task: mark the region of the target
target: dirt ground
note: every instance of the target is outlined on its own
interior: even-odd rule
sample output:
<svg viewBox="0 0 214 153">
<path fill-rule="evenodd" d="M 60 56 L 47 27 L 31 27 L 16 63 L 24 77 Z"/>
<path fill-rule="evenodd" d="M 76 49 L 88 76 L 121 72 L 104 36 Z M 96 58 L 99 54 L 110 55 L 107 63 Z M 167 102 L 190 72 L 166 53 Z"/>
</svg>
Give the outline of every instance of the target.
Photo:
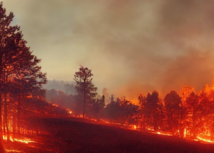
<svg viewBox="0 0 214 153">
<path fill-rule="evenodd" d="M 28 137 L 36 142 L 26 144 L 18 142 L 4 142 L 3 144 L 7 150 L 7 152 L 14 152 L 37 153 L 73 153 L 71 152 L 80 153 L 84 152 L 91 153 L 124 153 L 128 152 L 161 153 L 197 153 L 214 152 L 214 144 L 208 144 L 186 140 L 175 137 L 171 137 L 158 135 L 147 133 L 143 133 L 138 131 L 123 129 L 111 125 L 94 123 L 82 119 L 70 118 L 41 118 L 33 121 L 40 129 L 40 134 L 38 135 L 34 133 L 33 135 L 28 135 Z"/>
</svg>

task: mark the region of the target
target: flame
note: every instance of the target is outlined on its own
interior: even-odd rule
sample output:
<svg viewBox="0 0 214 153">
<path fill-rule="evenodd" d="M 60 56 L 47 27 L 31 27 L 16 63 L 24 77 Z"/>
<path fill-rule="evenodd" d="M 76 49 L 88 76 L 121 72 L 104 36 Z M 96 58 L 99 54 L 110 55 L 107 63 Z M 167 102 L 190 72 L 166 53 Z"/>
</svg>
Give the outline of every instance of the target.
<svg viewBox="0 0 214 153">
<path fill-rule="evenodd" d="M 203 138 L 199 136 L 197 136 L 197 139 L 202 141 L 210 143 L 214 143 L 214 141 L 212 141 L 209 139 Z"/>
<path fill-rule="evenodd" d="M 34 142 L 34 141 L 31 140 L 26 138 L 24 139 L 12 138 L 12 136 L 9 137 L 11 138 L 9 138 L 11 142 L 17 141 L 16 142 L 26 143 L 26 144 Z M 7 136 L 3 135 L 3 140 L 7 140 Z"/>
<path fill-rule="evenodd" d="M 20 139 L 14 138 L 14 141 L 28 144 L 29 143 L 35 142 L 29 139 Z"/>
<path fill-rule="evenodd" d="M 146 129 L 150 131 L 154 131 L 154 129 L 152 128 L 147 127 Z"/>
<path fill-rule="evenodd" d="M 3 135 L 3 140 L 7 140 L 7 136 Z M 9 139 L 10 139 L 10 141 L 14 142 L 13 138 L 12 137 L 11 135 Z"/>
<path fill-rule="evenodd" d="M 184 132 L 184 137 L 186 138 L 187 131 L 185 127 Z"/>
<path fill-rule="evenodd" d="M 57 107 L 59 106 L 55 104 L 54 104 L 51 105 Z"/>
<path fill-rule="evenodd" d="M 171 134 L 162 132 L 152 132 L 155 134 L 161 135 L 172 136 Z"/>
<path fill-rule="evenodd" d="M 14 152 L 12 153 L 17 152 L 18 153 L 19 152 L 23 152 L 21 151 L 20 151 L 12 149 L 5 149 L 6 152 Z"/>
</svg>

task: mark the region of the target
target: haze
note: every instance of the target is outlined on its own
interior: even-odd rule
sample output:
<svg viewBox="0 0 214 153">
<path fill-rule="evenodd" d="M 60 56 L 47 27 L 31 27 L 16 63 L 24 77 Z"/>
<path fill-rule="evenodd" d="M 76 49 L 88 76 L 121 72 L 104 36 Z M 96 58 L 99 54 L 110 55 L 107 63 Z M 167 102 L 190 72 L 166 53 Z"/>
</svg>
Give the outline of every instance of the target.
<svg viewBox="0 0 214 153">
<path fill-rule="evenodd" d="M 184 85 L 194 86 L 197 90 L 212 82 L 214 76 L 213 57 L 213 41 L 214 37 L 213 33 L 214 23 L 214 1 L 208 0 L 203 1 L 199 0 L 181 0 L 177 1 L 167 0 L 159 0 L 155 1 L 145 0 L 93 0 L 89 1 L 71 0 L 65 0 L 61 1 L 57 0 L 3 0 L 3 5 L 9 13 L 11 10 L 15 16 L 13 23 L 21 26 L 24 38 L 35 55 L 42 59 L 41 65 L 43 72 L 47 72 L 47 78 L 52 81 L 52 79 L 69 81 L 73 80 L 73 75 L 78 69 L 80 65 L 90 68 L 94 74 L 93 81 L 100 94 L 103 88 L 107 88 L 109 93 L 118 96 L 125 96 L 129 99 L 136 99 L 138 94 L 158 90 L 162 95 L 172 90 L 180 91 Z"/>
</svg>

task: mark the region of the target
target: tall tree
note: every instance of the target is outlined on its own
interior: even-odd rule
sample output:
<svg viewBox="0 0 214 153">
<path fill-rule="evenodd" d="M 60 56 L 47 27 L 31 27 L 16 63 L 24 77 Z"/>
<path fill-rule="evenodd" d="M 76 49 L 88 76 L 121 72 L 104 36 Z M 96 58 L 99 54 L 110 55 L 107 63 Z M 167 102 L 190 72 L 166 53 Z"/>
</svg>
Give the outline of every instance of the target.
<svg viewBox="0 0 214 153">
<path fill-rule="evenodd" d="M 79 95 L 81 95 L 83 98 L 83 119 L 85 116 L 86 103 L 91 99 L 95 98 L 96 94 L 97 94 L 96 92 L 97 88 L 93 85 L 92 81 L 92 77 L 93 75 L 90 70 L 86 67 L 80 66 L 82 67 L 80 67 L 78 72 L 75 72 L 74 79 L 76 83 L 76 89 Z"/>
<path fill-rule="evenodd" d="M 6 123 L 5 123 L 8 127 L 7 120 L 7 111 L 8 107 L 7 100 L 8 92 L 16 92 L 10 88 L 15 88 L 16 85 L 18 85 L 21 87 L 27 87 L 24 85 L 28 84 L 30 90 L 28 92 L 32 90 L 35 86 L 39 86 L 41 89 L 41 84 L 45 83 L 46 78 L 45 74 L 40 72 L 41 66 L 40 68 L 37 64 L 41 61 L 35 57 L 30 50 L 26 45 L 27 42 L 23 39 L 23 36 L 20 30 L 20 27 L 16 25 L 12 27 L 10 24 L 14 16 L 12 12 L 9 13 L 9 15 L 6 15 L 6 9 L 3 8 L 3 4 L 0 2 L 0 42 L 1 40 L 0 47 L 0 134 L 2 134 L 1 129 L 2 131 L 2 104 L 4 100 L 4 115 Z M 7 135 L 9 139 L 9 131 L 7 126 Z M 17 83 L 13 82 L 16 80 L 23 80 L 21 81 L 16 81 Z M 4 95 L 4 99 L 2 102 L 2 95 Z"/>
<path fill-rule="evenodd" d="M 154 127 L 154 130 L 157 130 L 158 128 L 158 123 L 161 123 L 162 118 L 164 117 L 163 114 L 162 110 L 163 106 L 159 97 L 159 95 L 157 91 L 153 91 L 152 94 L 148 93 L 147 96 L 147 100 L 146 98 L 147 104 L 147 109 L 146 107 L 147 112 L 146 117 L 147 117 L 148 123 L 149 125 Z"/>
<path fill-rule="evenodd" d="M 141 129 L 143 125 L 143 130 L 147 129 L 146 128 L 146 115 L 147 109 L 146 111 L 147 107 L 147 99 L 145 95 L 144 97 L 141 93 L 138 97 L 138 99 L 140 107 L 141 122 Z"/>
<path fill-rule="evenodd" d="M 179 130 L 180 116 L 180 111 L 181 101 L 181 97 L 178 95 L 176 91 L 172 91 L 166 95 L 164 99 L 166 111 L 167 113 L 167 120 L 169 129 L 171 130 L 174 135 L 175 133 L 176 132 L 178 128 Z"/>
<path fill-rule="evenodd" d="M 197 118 L 200 109 L 199 106 L 199 97 L 200 96 L 196 95 L 193 91 L 186 100 L 187 107 L 187 111 L 189 115 L 187 116 L 190 116 L 190 120 L 189 124 L 191 128 L 192 126 L 192 130 L 193 138 L 196 138 L 196 132 L 197 128 L 196 130 L 198 120 L 198 116 Z"/>
</svg>

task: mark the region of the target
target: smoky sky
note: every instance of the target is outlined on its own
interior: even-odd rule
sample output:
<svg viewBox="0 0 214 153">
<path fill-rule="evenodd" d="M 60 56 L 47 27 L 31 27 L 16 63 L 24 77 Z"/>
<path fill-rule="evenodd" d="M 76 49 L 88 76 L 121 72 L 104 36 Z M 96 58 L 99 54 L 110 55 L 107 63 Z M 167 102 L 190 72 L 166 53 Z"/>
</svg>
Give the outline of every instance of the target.
<svg viewBox="0 0 214 153">
<path fill-rule="evenodd" d="M 117 96 L 125 96 L 130 99 L 137 99 L 137 95 L 141 93 L 145 94 L 154 90 L 159 91 L 162 95 L 172 90 L 180 91 L 184 85 L 194 86 L 198 91 L 206 85 L 211 83 L 214 76 L 213 39 L 214 41 L 214 1 L 208 0 L 158 0 L 154 1 L 148 0 L 68 0 L 60 0 L 4 0 L 3 5 L 7 10 L 7 12 L 13 11 L 15 16 L 13 23 L 20 25 L 26 41 L 35 55 L 42 59 L 41 65 L 42 71 L 47 72 L 47 79 L 65 80 L 69 81 L 73 79 L 74 72 L 78 70 L 80 64 L 92 69 L 94 85 L 98 87 L 100 94 L 103 88 L 107 88 L 109 94 L 114 94 Z"/>
</svg>

